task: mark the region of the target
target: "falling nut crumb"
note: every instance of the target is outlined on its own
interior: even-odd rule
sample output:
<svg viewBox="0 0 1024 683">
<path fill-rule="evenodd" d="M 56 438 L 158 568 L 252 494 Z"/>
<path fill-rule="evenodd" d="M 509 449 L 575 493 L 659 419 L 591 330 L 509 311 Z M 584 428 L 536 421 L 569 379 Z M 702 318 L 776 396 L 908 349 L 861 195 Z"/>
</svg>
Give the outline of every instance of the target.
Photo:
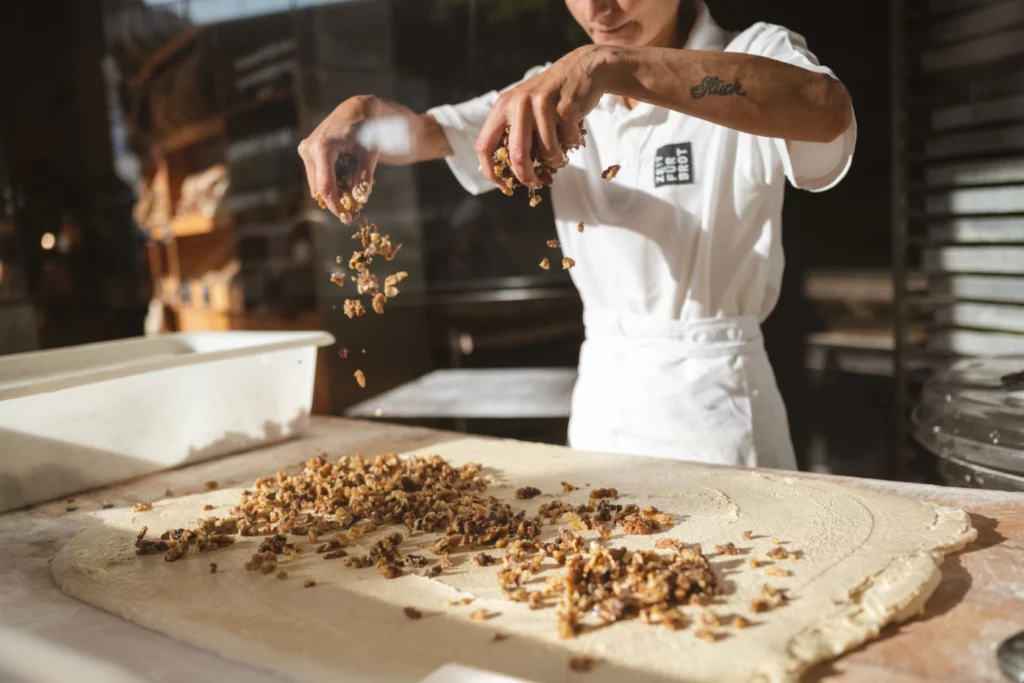
<svg viewBox="0 0 1024 683">
<path fill-rule="evenodd" d="M 218 569 L 218 564 L 212 561 L 209 565 L 209 569 L 210 573 L 217 573 Z"/>
<path fill-rule="evenodd" d="M 316 581 L 314 579 L 310 578 L 306 578 L 304 581 L 303 586 L 306 588 L 312 587 L 316 585 Z"/>
<path fill-rule="evenodd" d="M 411 607 L 405 607 L 403 611 L 406 617 L 412 620 L 417 620 L 421 619 L 423 615 L 421 611 L 415 608 L 410 606 Z"/>
<path fill-rule="evenodd" d="M 346 299 L 343 308 L 344 314 L 350 319 L 363 316 L 366 312 L 362 302 L 356 299 Z"/>
<path fill-rule="evenodd" d="M 331 274 L 330 278 L 331 282 L 335 284 L 340 287 L 345 285 L 345 278 L 344 273 L 336 272 Z"/>
<path fill-rule="evenodd" d="M 602 178 L 607 181 L 610 181 L 615 178 L 621 167 L 622 166 L 617 164 L 611 166 L 602 172 Z"/>
<path fill-rule="evenodd" d="M 550 262 L 548 258 L 543 258 L 539 265 L 540 269 L 549 270 L 550 268 Z"/>
<path fill-rule="evenodd" d="M 584 232 L 585 226 L 584 222 L 580 221 L 578 224 L 577 229 L 580 233 Z"/>
<path fill-rule="evenodd" d="M 595 660 L 591 657 L 584 655 L 570 657 L 569 668 L 574 671 L 581 672 L 589 672 L 593 667 Z"/>
<path fill-rule="evenodd" d="M 387 301 L 387 299 L 383 293 L 378 292 L 372 299 L 372 307 L 375 313 L 380 314 L 384 314 L 384 305 Z"/>
<path fill-rule="evenodd" d="M 362 370 L 357 369 L 354 373 L 354 376 L 358 384 L 362 388 L 366 388 L 366 379 L 364 374 Z"/>
<path fill-rule="evenodd" d="M 348 348 L 343 347 L 338 350 L 338 354 L 340 358 L 344 359 L 348 357 L 349 352 Z"/>
<path fill-rule="evenodd" d="M 563 270 L 569 270 L 575 266 L 575 261 L 570 257 L 564 257 L 562 260 L 562 264 Z"/>
<path fill-rule="evenodd" d="M 745 540 L 749 540 L 752 539 L 753 535 L 753 531 L 751 530 L 746 530 L 748 531 L 744 531 L 742 535 Z"/>
<path fill-rule="evenodd" d="M 560 243 L 558 239 L 549 239 L 546 243 L 548 247 L 553 248 L 558 248 L 560 247 Z"/>
<path fill-rule="evenodd" d="M 153 509 L 153 503 L 149 501 L 141 502 L 134 505 L 132 509 L 133 512 L 139 512 L 148 511 Z"/>
<path fill-rule="evenodd" d="M 529 199 L 529 205 L 534 208 L 542 202 L 542 197 L 539 195 L 535 195 Z"/>
</svg>

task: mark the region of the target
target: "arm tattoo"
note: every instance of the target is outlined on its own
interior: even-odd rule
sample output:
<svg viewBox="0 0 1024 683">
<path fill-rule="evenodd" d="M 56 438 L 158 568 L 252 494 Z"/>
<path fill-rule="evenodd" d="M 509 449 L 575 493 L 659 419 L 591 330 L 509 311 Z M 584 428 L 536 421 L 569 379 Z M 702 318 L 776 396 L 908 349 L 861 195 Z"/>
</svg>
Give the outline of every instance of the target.
<svg viewBox="0 0 1024 683">
<path fill-rule="evenodd" d="M 742 89 L 740 82 L 736 80 L 732 83 L 727 83 L 714 76 L 707 76 L 697 85 L 691 88 L 690 92 L 693 99 L 699 99 L 707 95 L 719 95 L 721 96 L 734 95 L 746 96 L 747 93 Z"/>
</svg>

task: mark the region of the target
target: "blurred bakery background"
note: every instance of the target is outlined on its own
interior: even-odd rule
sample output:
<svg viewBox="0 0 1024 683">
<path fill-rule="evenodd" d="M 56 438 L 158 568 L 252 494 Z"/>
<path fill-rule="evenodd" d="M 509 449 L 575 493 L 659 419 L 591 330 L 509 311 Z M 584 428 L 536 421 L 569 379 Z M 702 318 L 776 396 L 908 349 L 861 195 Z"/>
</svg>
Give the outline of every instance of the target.
<svg viewBox="0 0 1024 683">
<path fill-rule="evenodd" d="M 582 329 L 580 300 L 565 273 L 537 269 L 554 226 L 548 201 L 534 209 L 496 193 L 474 198 L 463 192 L 442 161 L 411 168 L 381 168 L 366 216 L 404 246 L 394 265 L 410 275 L 384 315 L 350 320 L 341 313 L 345 293 L 329 281 L 337 257 L 352 254 L 351 232 L 310 200 L 295 146 L 334 106 L 349 96 L 370 91 L 419 109 L 466 99 L 517 80 L 531 66 L 556 59 L 585 40 L 559 0 L 38 0 L 5 6 L 0 31 L 5 82 L 0 131 L 0 354 L 144 335 L 201 330 L 327 330 L 358 359 L 368 384 L 361 390 L 335 348 L 321 349 L 313 412 L 436 426 L 562 444 Z M 767 343 L 788 410 L 801 468 L 863 477 L 936 478 L 936 459 L 912 440 L 910 412 L 931 369 L 953 357 L 1024 352 L 1024 3 L 1014 0 L 916 0 L 868 3 L 842 0 L 812 7 L 799 0 L 707 0 L 716 21 L 729 29 L 769 20 L 807 35 L 811 49 L 845 81 L 855 101 L 860 140 L 851 174 L 837 188 L 820 196 L 787 189 L 784 216 L 787 268 L 781 302 L 765 326 Z"/>
</svg>

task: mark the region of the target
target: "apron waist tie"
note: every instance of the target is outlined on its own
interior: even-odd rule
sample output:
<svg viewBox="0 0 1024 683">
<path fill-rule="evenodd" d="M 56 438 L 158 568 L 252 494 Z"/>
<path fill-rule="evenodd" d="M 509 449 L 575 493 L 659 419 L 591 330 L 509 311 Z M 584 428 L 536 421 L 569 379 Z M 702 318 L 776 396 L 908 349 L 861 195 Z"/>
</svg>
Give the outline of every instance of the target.
<svg viewBox="0 0 1024 683">
<path fill-rule="evenodd" d="M 744 316 L 682 320 L 673 320 L 639 314 L 610 311 L 585 311 L 583 316 L 587 339 L 619 339 L 634 341 L 670 341 L 678 343 L 678 348 L 685 353 L 693 352 L 698 356 L 710 352 L 739 351 L 753 343 L 760 344 L 762 337 L 759 319 L 755 316 Z"/>
</svg>

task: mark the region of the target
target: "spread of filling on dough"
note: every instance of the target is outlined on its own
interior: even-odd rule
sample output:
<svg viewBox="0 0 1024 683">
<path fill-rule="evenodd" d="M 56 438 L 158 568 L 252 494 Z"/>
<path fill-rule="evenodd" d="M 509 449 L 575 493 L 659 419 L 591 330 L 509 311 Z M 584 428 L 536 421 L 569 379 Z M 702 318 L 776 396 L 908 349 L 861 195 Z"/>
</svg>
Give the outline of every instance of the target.
<svg viewBox="0 0 1024 683">
<path fill-rule="evenodd" d="M 527 603 L 530 609 L 556 608 L 555 625 L 560 638 L 574 638 L 621 620 L 636 619 L 645 624 L 679 630 L 692 627 L 695 636 L 714 643 L 728 629 L 743 629 L 751 623 L 746 615 L 718 613 L 708 607 L 724 591 L 701 546 L 663 537 L 651 549 L 629 550 L 609 544 L 614 530 L 633 536 L 645 536 L 675 525 L 672 517 L 653 506 L 622 502 L 615 488 L 591 489 L 587 502 L 573 505 L 557 497 L 541 505 L 533 517 L 486 493 L 489 484 L 476 463 L 455 467 L 439 456 L 409 457 L 386 453 L 375 458 L 343 457 L 333 463 L 322 455 L 308 461 L 297 475 L 281 473 L 257 480 L 225 518 L 202 518 L 195 528 L 166 529 L 157 540 L 147 539 L 148 527 L 142 527 L 135 544 L 138 555 L 163 553 L 167 562 L 177 561 L 192 549 L 208 552 L 232 545 L 238 535 L 265 537 L 244 568 L 286 580 L 287 562 L 297 560 L 300 554 L 314 552 L 326 560 L 341 559 L 345 569 L 373 568 L 388 580 L 412 571 L 433 579 L 452 568 L 451 551 L 481 549 L 470 561 L 480 567 L 498 563 L 489 551 L 504 550 L 496 580 L 508 601 Z M 785 606 L 787 591 L 765 583 L 760 597 L 748 606 L 752 614 Z M 776 541 L 767 555 L 774 561 L 766 575 L 789 575 L 777 563 L 800 555 Z M 405 540 L 422 535 L 423 553 L 402 553 L 399 549 Z M 714 555 L 738 555 L 744 553 L 730 541 L 713 547 Z M 531 499 L 543 493 L 536 487 L 516 489 L 516 500 Z M 706 608 L 698 621 L 684 615 L 683 606 Z M 542 527 L 553 527 L 557 534 L 547 542 L 540 540 Z M 473 619 L 492 619 L 501 614 L 482 612 Z M 578 489 L 563 481 L 561 494 Z"/>
</svg>

